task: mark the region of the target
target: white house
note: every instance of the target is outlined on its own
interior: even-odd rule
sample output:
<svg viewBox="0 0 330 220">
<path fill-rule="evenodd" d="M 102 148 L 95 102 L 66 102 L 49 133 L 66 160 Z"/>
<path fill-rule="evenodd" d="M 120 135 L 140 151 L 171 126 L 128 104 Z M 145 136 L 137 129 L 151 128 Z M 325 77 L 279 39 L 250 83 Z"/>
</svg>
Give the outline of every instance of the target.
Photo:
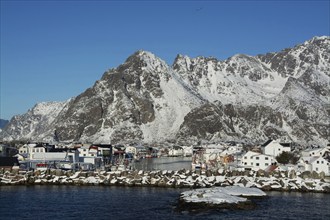
<svg viewBox="0 0 330 220">
<path fill-rule="evenodd" d="M 245 169 L 260 170 L 264 170 L 269 166 L 275 163 L 277 163 L 276 162 L 275 158 L 271 155 L 267 155 L 254 152 L 250 151 L 247 152 L 247 153 L 242 156 L 241 162 L 241 166 L 245 168 Z"/>
<path fill-rule="evenodd" d="M 259 155 L 260 153 L 249 151 L 243 155 L 241 161 L 242 165 L 245 166 L 250 166 L 253 162 L 253 156 L 255 155 Z"/>
<path fill-rule="evenodd" d="M 303 157 L 307 157 L 322 156 L 327 152 L 330 152 L 330 147 L 318 147 L 316 148 L 310 148 L 305 150 L 301 152 L 301 154 Z"/>
<path fill-rule="evenodd" d="M 312 166 L 312 169 L 317 172 L 319 173 L 324 171 L 325 175 L 329 176 L 330 174 L 330 165 L 329 161 L 322 157 L 318 157 L 313 161 L 311 162 Z"/>
<path fill-rule="evenodd" d="M 41 157 L 39 156 L 46 152 L 46 150 L 44 146 L 40 146 L 39 144 L 39 146 L 35 144 L 28 144 L 28 151 L 29 159 L 31 160 L 35 160 L 35 158 Z M 37 154 L 36 156 L 34 155 Z"/>
<path fill-rule="evenodd" d="M 324 172 L 326 176 L 330 176 L 330 162 L 324 158 L 320 156 L 316 156 L 318 157 L 301 157 L 299 161 L 299 167 L 303 168 L 302 169 L 302 171 L 314 171 L 318 173 L 323 172 Z"/>
<path fill-rule="evenodd" d="M 275 157 L 279 155 L 283 152 L 285 151 L 287 152 L 291 152 L 291 144 L 287 143 L 281 143 L 278 141 L 270 140 L 266 142 L 266 143 L 261 146 L 262 152 L 264 154 L 269 155 L 273 155 L 271 156 Z"/>
<path fill-rule="evenodd" d="M 102 156 L 99 156 L 98 146 L 83 146 L 80 148 L 78 148 L 79 154 L 79 160 L 80 164 L 87 164 L 92 165 L 93 168 L 99 168 L 102 164 Z M 83 168 L 83 169 L 87 169 L 87 168 Z M 91 167 L 88 168 L 89 170 Z"/>
<path fill-rule="evenodd" d="M 78 148 L 79 153 L 79 157 L 96 157 L 98 153 L 98 152 L 97 148 L 93 147 L 90 147 L 90 145 L 84 145 Z"/>
<path fill-rule="evenodd" d="M 169 149 L 168 156 L 175 157 L 183 156 L 184 152 L 182 147 L 178 146 L 173 146 L 173 147 Z"/>
</svg>

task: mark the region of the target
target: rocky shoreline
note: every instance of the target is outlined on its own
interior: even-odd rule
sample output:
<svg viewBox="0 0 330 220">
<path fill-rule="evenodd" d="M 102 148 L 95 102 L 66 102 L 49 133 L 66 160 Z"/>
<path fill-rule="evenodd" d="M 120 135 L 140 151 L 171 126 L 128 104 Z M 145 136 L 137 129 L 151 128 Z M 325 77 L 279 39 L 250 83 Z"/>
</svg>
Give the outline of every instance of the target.
<svg viewBox="0 0 330 220">
<path fill-rule="evenodd" d="M 315 172 L 309 172 L 297 173 L 293 171 L 289 172 L 277 172 L 267 173 L 263 171 L 254 172 L 250 171 L 241 172 L 237 171 L 227 171 L 220 169 L 215 171 L 195 172 L 188 170 L 171 171 L 167 170 L 145 171 L 140 170 L 128 171 L 78 171 L 76 172 L 51 169 L 40 171 L 32 171 L 10 170 L 0 169 L 0 186 L 9 185 L 94 185 L 117 186 L 140 186 L 163 187 L 186 188 L 201 188 L 217 186 L 229 186 L 254 187 L 266 191 L 282 191 L 330 193 L 330 182 L 329 178 Z"/>
</svg>

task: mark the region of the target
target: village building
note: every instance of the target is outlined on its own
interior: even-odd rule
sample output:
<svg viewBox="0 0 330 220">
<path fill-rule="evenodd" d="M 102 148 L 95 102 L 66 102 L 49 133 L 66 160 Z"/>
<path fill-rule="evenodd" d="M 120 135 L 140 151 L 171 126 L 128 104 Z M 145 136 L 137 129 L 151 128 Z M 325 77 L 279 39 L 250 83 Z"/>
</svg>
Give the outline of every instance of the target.
<svg viewBox="0 0 330 220">
<path fill-rule="evenodd" d="M 174 146 L 170 148 L 168 152 L 168 156 L 171 157 L 177 157 L 182 156 L 184 155 L 184 151 L 182 147 L 178 146 Z"/>
<path fill-rule="evenodd" d="M 268 167 L 272 165 L 276 164 L 276 162 L 275 158 L 271 155 L 261 154 L 256 152 L 248 151 L 247 153 L 242 156 L 241 162 L 241 166 L 246 170 L 254 170 L 256 171 L 262 169 L 260 170 L 264 170 Z"/>
<path fill-rule="evenodd" d="M 289 143 L 281 143 L 278 141 L 272 140 L 270 140 L 268 141 L 262 145 L 261 144 L 262 153 L 268 155 L 273 155 L 271 156 L 276 157 L 279 155 L 283 152 L 285 151 L 287 152 L 291 152 L 291 144 Z"/>
<path fill-rule="evenodd" d="M 314 157 L 301 157 L 299 161 L 298 162 L 298 166 L 300 171 L 310 171 L 310 172 L 314 171 L 318 173 L 323 172 L 324 172 L 326 176 L 330 176 L 330 163 L 329 159 L 326 159 L 321 156 L 318 156 Z"/>
<path fill-rule="evenodd" d="M 330 153 L 330 147 L 328 146 L 326 147 L 319 147 L 309 148 L 305 150 L 302 151 L 301 154 L 302 157 L 310 157 L 319 156 L 323 156 L 327 153 Z"/>
</svg>

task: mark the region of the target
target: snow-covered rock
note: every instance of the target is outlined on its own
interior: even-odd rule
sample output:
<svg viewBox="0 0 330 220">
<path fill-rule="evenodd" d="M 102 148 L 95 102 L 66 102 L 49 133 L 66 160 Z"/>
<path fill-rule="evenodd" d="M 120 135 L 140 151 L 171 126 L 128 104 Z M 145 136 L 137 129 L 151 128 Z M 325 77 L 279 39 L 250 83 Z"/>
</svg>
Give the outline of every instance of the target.
<svg viewBox="0 0 330 220">
<path fill-rule="evenodd" d="M 215 208 L 226 208 L 235 209 L 237 208 L 242 209 L 251 208 L 254 206 L 252 202 L 246 198 L 240 196 L 249 197 L 251 196 L 256 197 L 263 197 L 267 195 L 259 189 L 254 188 L 250 188 L 235 186 L 231 186 L 229 187 L 225 187 L 203 188 L 186 191 L 181 193 L 179 203 L 177 208 L 182 211 L 182 210 L 195 211 L 196 209 L 202 211 Z"/>
</svg>

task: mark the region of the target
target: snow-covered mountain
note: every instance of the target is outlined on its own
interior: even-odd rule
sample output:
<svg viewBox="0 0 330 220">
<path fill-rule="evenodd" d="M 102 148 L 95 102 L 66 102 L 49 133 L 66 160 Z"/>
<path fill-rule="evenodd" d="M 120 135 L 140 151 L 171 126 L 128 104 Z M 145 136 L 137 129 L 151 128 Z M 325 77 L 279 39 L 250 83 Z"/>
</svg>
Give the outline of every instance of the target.
<svg viewBox="0 0 330 220">
<path fill-rule="evenodd" d="M 17 115 L 13 117 L 0 134 L 3 139 L 8 141 L 21 139 L 25 140 L 40 141 L 52 140 L 54 135 L 50 136 L 44 132 L 49 130 L 52 123 L 60 113 L 61 111 L 65 111 L 68 104 L 70 100 L 63 102 L 44 102 L 36 104 L 33 108 L 29 109 L 28 112 L 22 115 Z"/>
<path fill-rule="evenodd" d="M 199 140 L 219 141 L 228 140 L 259 142 L 269 138 L 284 138 L 307 144 L 311 143 L 326 144 L 329 135 L 330 59 L 330 37 L 316 37 L 304 43 L 279 52 L 256 56 L 236 55 L 224 61 L 202 57 L 192 58 L 182 55 L 177 56 L 171 67 L 150 52 L 139 51 L 130 56 L 123 65 L 109 70 L 90 88 L 78 96 L 62 103 L 40 103 L 23 115 L 13 117 L 10 122 L 0 134 L 4 140 L 17 139 L 55 140 L 64 141 L 105 142 L 119 143 L 136 142 L 160 143 L 168 141 L 189 143 Z"/>
</svg>

